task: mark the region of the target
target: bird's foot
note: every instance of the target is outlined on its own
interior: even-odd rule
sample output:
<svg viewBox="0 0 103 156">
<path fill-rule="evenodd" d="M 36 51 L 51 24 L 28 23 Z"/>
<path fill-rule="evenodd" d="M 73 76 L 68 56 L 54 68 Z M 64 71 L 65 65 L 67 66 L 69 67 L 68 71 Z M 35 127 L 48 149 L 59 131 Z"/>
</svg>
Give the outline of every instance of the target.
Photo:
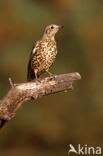
<svg viewBox="0 0 103 156">
<path fill-rule="evenodd" d="M 31 81 L 33 82 L 39 82 L 40 83 L 41 82 L 41 78 L 36 78 Z"/>
<path fill-rule="evenodd" d="M 50 76 L 51 80 L 55 79 L 56 77 L 56 75 L 55 74 L 51 74 Z"/>
</svg>

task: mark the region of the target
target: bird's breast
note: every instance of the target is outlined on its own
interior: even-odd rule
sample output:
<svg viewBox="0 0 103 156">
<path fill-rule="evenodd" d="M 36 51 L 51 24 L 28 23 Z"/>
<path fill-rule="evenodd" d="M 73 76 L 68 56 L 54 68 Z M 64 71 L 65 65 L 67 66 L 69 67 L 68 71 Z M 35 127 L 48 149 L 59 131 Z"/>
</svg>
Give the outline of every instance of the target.
<svg viewBox="0 0 103 156">
<path fill-rule="evenodd" d="M 33 67 L 31 68 L 36 69 L 34 68 L 38 69 L 38 72 L 42 72 L 48 70 L 53 63 L 57 54 L 57 50 L 56 43 L 55 41 L 45 40 L 47 41 L 43 41 L 39 42 L 40 43 L 36 46 L 36 50 L 34 54 L 33 55 L 33 59 L 32 63 Z"/>
<path fill-rule="evenodd" d="M 48 66 L 52 64 L 53 63 L 57 53 L 57 50 L 56 43 L 51 41 L 50 41 L 43 43 L 42 48 L 43 48 L 42 55 L 42 56 L 46 65 Z"/>
</svg>

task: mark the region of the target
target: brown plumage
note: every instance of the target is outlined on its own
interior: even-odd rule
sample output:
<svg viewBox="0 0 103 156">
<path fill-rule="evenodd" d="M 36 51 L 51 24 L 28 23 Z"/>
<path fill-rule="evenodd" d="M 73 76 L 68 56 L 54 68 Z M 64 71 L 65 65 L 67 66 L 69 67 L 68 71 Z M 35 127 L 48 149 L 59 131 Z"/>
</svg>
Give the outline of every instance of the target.
<svg viewBox="0 0 103 156">
<path fill-rule="evenodd" d="M 28 70 L 27 77 L 28 81 L 32 81 L 33 79 L 37 79 L 39 76 L 45 72 L 46 72 L 50 75 L 52 74 L 49 71 L 49 69 L 54 62 L 55 58 L 57 54 L 57 48 L 55 39 L 55 35 L 58 31 L 59 29 L 63 28 L 63 26 L 55 25 L 50 25 L 47 27 L 46 28 L 42 37 L 41 40 L 37 41 L 31 52 L 28 64 Z"/>
</svg>

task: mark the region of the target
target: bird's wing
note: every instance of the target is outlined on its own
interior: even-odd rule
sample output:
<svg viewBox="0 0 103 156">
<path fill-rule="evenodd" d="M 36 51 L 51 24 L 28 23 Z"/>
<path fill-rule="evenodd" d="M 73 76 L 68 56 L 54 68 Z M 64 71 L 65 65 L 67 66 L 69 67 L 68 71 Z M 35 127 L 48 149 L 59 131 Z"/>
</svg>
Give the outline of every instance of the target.
<svg viewBox="0 0 103 156">
<path fill-rule="evenodd" d="M 38 44 L 38 40 L 35 45 L 34 45 L 30 54 L 29 61 L 28 61 L 27 74 L 27 80 L 30 81 L 34 79 L 35 79 L 35 74 L 31 66 L 31 63 L 32 57 L 36 51 L 36 45 Z"/>
</svg>

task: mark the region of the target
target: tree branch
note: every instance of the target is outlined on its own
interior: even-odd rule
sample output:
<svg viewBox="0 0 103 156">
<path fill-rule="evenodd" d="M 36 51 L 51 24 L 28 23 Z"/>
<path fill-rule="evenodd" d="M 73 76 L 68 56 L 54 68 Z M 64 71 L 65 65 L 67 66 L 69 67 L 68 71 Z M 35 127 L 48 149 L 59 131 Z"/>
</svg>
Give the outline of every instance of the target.
<svg viewBox="0 0 103 156">
<path fill-rule="evenodd" d="M 58 92 L 67 90 L 72 89 L 72 84 L 74 80 L 82 79 L 79 73 L 70 73 L 68 74 L 58 75 L 44 78 L 39 80 L 36 80 L 32 82 L 28 82 L 24 83 L 13 84 L 12 80 L 9 77 L 9 83 L 10 81 L 11 88 L 8 92 L 6 96 L 0 101 L 0 127 L 4 127 L 3 126 L 6 122 L 7 121 L 12 119 L 15 115 L 19 108 L 20 109 L 24 103 L 30 100 L 39 98 L 46 95 L 52 94 Z"/>
</svg>

